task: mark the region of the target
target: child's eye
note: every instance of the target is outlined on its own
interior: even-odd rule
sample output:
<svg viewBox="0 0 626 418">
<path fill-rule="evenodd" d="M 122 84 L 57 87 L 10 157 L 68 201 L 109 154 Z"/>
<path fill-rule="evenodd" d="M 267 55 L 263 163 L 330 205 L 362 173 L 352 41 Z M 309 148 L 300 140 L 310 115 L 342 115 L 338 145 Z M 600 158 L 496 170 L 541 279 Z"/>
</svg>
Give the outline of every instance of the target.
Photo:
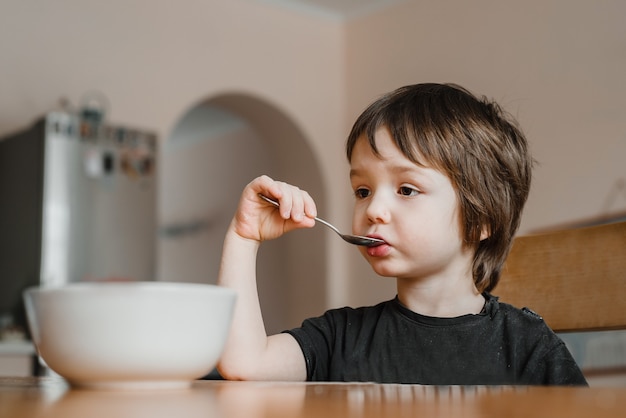
<svg viewBox="0 0 626 418">
<path fill-rule="evenodd" d="M 416 196 L 420 193 L 419 190 L 415 189 L 416 188 L 406 186 L 402 186 L 401 188 L 400 186 L 398 193 L 403 196 Z"/>
<path fill-rule="evenodd" d="M 363 188 L 359 188 L 354 191 L 355 196 L 359 199 L 362 199 L 367 197 L 370 195 L 370 191 L 367 189 Z"/>
</svg>

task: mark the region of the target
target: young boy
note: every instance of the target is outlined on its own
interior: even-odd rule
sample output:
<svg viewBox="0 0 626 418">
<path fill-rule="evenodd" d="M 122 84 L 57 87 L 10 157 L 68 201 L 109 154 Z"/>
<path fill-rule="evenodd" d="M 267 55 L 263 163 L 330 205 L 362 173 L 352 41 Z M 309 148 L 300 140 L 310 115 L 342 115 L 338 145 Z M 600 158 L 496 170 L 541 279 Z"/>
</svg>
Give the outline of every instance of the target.
<svg viewBox="0 0 626 418">
<path fill-rule="evenodd" d="M 262 176 L 252 181 L 244 190 L 236 214 L 225 237 L 219 284 L 237 290 L 238 299 L 229 340 L 218 368 L 226 379 L 357 381 L 451 385 L 485 384 L 586 385 L 585 379 L 564 344 L 536 314 L 502 303 L 489 293 L 496 284 L 511 245 L 530 186 L 532 161 L 524 135 L 496 104 L 480 98 L 455 85 L 422 84 L 403 87 L 378 99 L 356 120 L 347 142 L 347 155 L 350 165 L 350 179 L 355 197 L 352 232 L 385 240 L 383 246 L 358 248 L 378 275 L 397 278 L 397 297 L 372 307 L 332 309 L 320 317 L 305 320 L 300 328 L 267 337 L 256 291 L 255 262 L 260 242 L 276 238 L 293 229 L 313 227 L 316 208 L 311 196 L 296 187 Z M 260 199 L 260 193 L 280 201 L 279 210 Z"/>
</svg>

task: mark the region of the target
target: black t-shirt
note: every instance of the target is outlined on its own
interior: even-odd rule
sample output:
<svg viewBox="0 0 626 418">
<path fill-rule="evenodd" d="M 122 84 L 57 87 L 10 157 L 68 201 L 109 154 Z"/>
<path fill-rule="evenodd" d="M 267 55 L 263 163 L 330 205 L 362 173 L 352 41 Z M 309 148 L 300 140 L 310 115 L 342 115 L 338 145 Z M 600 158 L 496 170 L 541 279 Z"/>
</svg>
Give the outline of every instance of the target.
<svg viewBox="0 0 626 418">
<path fill-rule="evenodd" d="M 452 318 L 439 318 L 420 315 L 403 306 L 397 298 L 369 307 L 332 309 L 322 316 L 305 320 L 300 328 L 285 331 L 297 340 L 304 354 L 307 368 L 307 381 L 355 381 L 387 383 L 405 383 L 443 385 L 507 385 L 511 384 L 534 385 L 587 385 L 585 378 L 561 339 L 534 312 L 499 302 L 497 297 L 485 293 L 486 304 L 482 312 L 476 315 L 470 314 Z"/>
</svg>

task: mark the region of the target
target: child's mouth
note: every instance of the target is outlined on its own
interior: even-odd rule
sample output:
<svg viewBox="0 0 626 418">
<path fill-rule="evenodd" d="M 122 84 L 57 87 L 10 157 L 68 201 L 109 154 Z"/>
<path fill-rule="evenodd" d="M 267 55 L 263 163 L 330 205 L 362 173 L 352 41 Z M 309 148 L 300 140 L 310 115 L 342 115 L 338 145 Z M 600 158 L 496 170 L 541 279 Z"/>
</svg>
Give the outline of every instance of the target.
<svg viewBox="0 0 626 418">
<path fill-rule="evenodd" d="M 385 243 L 374 247 L 368 247 L 366 250 L 367 254 L 372 257 L 381 257 L 386 256 L 389 252 L 391 248 L 389 244 Z"/>
</svg>

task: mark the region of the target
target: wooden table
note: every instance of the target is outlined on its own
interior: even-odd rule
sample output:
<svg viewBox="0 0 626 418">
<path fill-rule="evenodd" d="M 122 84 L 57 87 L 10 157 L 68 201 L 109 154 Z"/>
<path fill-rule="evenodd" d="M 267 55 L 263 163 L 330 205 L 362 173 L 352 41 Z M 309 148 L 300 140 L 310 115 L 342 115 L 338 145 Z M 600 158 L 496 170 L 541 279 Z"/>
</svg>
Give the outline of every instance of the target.
<svg viewBox="0 0 626 418">
<path fill-rule="evenodd" d="M 242 418 L 319 417 L 323 418 L 350 417 L 499 417 L 590 417 L 594 418 L 626 416 L 626 388 L 509 387 L 484 387 L 432 386 L 359 383 L 339 384 L 260 382 L 196 381 L 190 389 L 169 390 L 100 391 L 72 389 L 59 377 L 39 378 L 0 378 L 0 418 L 80 417 L 135 418 L 190 418 L 201 417 Z"/>
</svg>

